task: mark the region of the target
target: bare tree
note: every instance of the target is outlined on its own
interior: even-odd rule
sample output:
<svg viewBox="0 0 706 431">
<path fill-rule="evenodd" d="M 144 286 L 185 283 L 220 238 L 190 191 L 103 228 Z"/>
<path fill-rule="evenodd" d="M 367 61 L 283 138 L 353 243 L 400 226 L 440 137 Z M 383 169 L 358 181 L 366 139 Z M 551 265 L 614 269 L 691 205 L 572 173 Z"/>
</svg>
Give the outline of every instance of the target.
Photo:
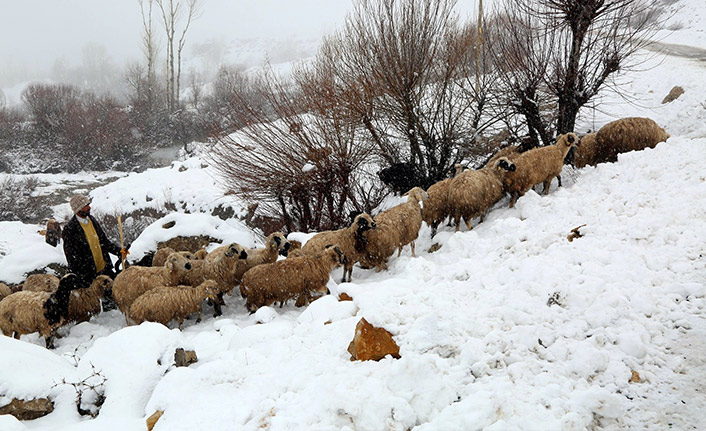
<svg viewBox="0 0 706 431">
<path fill-rule="evenodd" d="M 170 111 L 174 111 L 177 107 L 179 100 L 181 69 L 181 55 L 186 42 L 186 34 L 193 20 L 199 17 L 201 13 L 201 0 L 155 0 L 160 10 L 167 42 L 166 46 L 167 54 L 167 106 Z"/>
<path fill-rule="evenodd" d="M 233 96 L 241 108 L 231 115 L 241 123 L 249 125 L 234 134 L 220 137 L 212 152 L 213 163 L 220 171 L 227 186 L 246 201 L 262 215 L 276 218 L 280 222 L 269 228 L 280 228 L 286 231 L 300 230 L 305 231 L 336 228 L 346 224 L 348 211 L 377 205 L 384 193 L 370 192 L 371 188 L 358 186 L 368 183 L 364 164 L 371 149 L 361 144 L 356 126 L 343 117 L 330 99 L 314 100 L 298 85 L 287 82 L 275 76 L 272 70 L 266 70 L 256 82 L 254 90 L 259 98 L 266 101 L 269 110 L 247 103 L 252 94 L 236 92 Z M 306 78 L 299 76 L 295 82 L 309 82 Z M 302 68 L 296 74 L 311 73 L 308 69 Z M 365 199 L 378 199 L 374 203 Z"/>
<path fill-rule="evenodd" d="M 517 24 L 519 28 L 511 33 L 529 32 L 530 41 L 524 45 L 525 49 L 531 50 L 531 54 L 524 66 L 532 71 L 528 75 L 539 73 L 539 62 L 546 62 L 543 79 L 543 86 L 557 105 L 556 133 L 565 133 L 573 130 L 578 111 L 608 85 L 610 76 L 620 70 L 628 70 L 635 66 L 632 55 L 649 44 L 650 37 L 657 28 L 657 8 L 653 8 L 644 0 L 507 0 L 504 5 L 511 23 Z M 540 46 L 529 47 L 534 42 Z M 501 55 L 512 53 L 503 51 Z"/>
<path fill-rule="evenodd" d="M 350 114 L 368 133 L 368 138 L 375 144 L 381 157 L 388 163 L 408 161 L 415 167 L 419 185 L 427 186 L 445 176 L 450 167 L 463 156 L 462 146 L 469 146 L 484 125 L 481 112 L 485 109 L 487 86 L 473 88 L 475 83 L 464 75 L 475 68 L 475 62 L 468 57 L 479 39 L 461 28 L 454 10 L 455 0 L 362 0 L 356 4 L 343 29 L 325 41 L 317 57 L 318 67 L 330 75 Z"/>
<path fill-rule="evenodd" d="M 150 106 L 154 106 L 154 95 L 156 87 L 156 76 L 155 65 L 158 54 L 158 46 L 155 40 L 156 38 L 153 31 L 153 8 L 154 0 L 138 0 L 140 7 L 143 26 L 142 39 L 142 47 L 146 62 L 146 87 L 147 101 Z"/>
</svg>

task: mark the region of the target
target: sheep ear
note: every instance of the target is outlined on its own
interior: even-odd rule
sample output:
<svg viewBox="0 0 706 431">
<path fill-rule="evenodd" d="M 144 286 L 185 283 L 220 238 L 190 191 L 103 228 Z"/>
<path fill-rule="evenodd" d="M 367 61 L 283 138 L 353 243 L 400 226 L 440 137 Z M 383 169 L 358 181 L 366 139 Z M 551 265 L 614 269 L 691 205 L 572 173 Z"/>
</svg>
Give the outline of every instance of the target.
<svg viewBox="0 0 706 431">
<path fill-rule="evenodd" d="M 573 144 L 575 140 L 575 135 L 574 135 L 570 133 L 568 134 L 567 135 L 567 141 L 571 144 Z"/>
<path fill-rule="evenodd" d="M 274 239 L 277 247 L 278 249 L 281 243 L 281 240 L 279 236 L 274 236 Z"/>
<path fill-rule="evenodd" d="M 242 251 L 241 252 L 239 256 L 240 259 L 247 259 L 248 255 L 248 253 L 244 250 Z"/>
<path fill-rule="evenodd" d="M 165 265 L 166 267 L 169 271 L 173 271 L 174 267 L 174 266 L 173 262 L 169 261 L 167 261 Z"/>
</svg>

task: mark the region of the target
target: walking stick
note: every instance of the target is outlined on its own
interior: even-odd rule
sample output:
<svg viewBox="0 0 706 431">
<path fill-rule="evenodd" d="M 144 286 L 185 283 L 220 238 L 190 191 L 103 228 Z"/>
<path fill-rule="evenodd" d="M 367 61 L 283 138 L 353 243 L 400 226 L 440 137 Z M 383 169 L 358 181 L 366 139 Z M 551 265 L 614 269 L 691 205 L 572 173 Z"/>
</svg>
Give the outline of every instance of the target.
<svg viewBox="0 0 706 431">
<path fill-rule="evenodd" d="M 121 251 L 120 249 L 121 257 L 121 264 L 123 271 L 125 268 L 126 255 L 129 253 L 124 249 L 124 239 L 122 225 L 121 221 L 121 217 L 119 214 L 117 218 L 118 223 L 120 239 L 120 243 Z"/>
</svg>

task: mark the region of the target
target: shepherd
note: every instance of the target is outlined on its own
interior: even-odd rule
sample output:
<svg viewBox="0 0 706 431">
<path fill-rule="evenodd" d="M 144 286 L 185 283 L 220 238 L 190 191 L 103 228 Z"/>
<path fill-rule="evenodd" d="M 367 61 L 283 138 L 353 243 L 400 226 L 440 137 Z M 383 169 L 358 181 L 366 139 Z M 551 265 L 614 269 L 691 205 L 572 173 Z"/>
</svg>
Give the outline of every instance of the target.
<svg viewBox="0 0 706 431">
<path fill-rule="evenodd" d="M 109 254 L 113 254 L 121 260 L 127 253 L 127 247 L 122 248 L 113 242 L 109 240 L 98 222 L 90 213 L 91 209 L 90 205 L 91 200 L 88 196 L 76 195 L 71 198 L 69 203 L 74 215 L 65 226 L 62 233 L 63 247 L 70 271 L 79 276 L 79 286 L 87 288 L 98 275 L 106 275 L 112 278 L 116 276 Z M 104 310 L 115 308 L 111 297 L 104 305 Z"/>
</svg>

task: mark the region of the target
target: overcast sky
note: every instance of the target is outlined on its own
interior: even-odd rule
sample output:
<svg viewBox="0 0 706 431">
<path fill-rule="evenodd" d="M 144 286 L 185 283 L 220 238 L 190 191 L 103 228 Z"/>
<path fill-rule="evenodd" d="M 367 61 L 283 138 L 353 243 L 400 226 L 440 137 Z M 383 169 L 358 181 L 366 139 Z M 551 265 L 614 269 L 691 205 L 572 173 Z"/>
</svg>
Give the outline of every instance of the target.
<svg viewBox="0 0 706 431">
<path fill-rule="evenodd" d="M 129 62 L 144 61 L 140 42 L 142 23 L 138 0 L 0 0 L 0 88 L 8 98 L 15 99 L 27 82 L 51 77 L 53 65 L 60 63 L 65 71 L 82 65 L 86 48 L 102 51 L 114 70 L 123 70 Z M 284 61 L 292 61 L 287 56 L 311 55 L 317 41 L 341 26 L 353 0 L 202 0 L 202 15 L 194 21 L 187 34 L 187 43 L 184 53 L 186 63 L 199 54 L 204 55 L 201 43 L 214 42 L 229 46 L 229 55 L 237 60 L 243 58 L 262 65 L 263 49 L 278 51 L 267 53 L 269 59 L 277 55 Z M 284 40 L 276 48 L 262 43 L 255 47 L 233 44 L 233 40 L 245 38 L 271 38 Z M 477 0 L 459 0 L 459 11 L 468 12 L 477 5 Z M 198 67 L 212 69 L 215 59 L 202 58 Z M 298 49 L 298 40 L 310 40 L 306 49 Z"/>
</svg>

